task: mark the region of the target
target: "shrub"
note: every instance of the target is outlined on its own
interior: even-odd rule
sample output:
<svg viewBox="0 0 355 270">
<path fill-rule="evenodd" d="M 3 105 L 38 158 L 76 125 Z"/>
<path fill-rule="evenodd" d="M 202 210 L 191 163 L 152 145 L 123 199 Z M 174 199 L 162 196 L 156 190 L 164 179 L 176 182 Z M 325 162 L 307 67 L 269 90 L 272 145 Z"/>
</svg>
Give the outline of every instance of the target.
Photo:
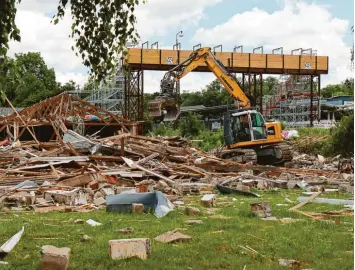
<svg viewBox="0 0 355 270">
<path fill-rule="evenodd" d="M 354 114 L 348 116 L 344 116 L 338 124 L 333 128 L 330 131 L 331 136 L 327 144 L 326 154 L 334 156 L 339 154 L 345 157 L 350 157 L 354 155 Z"/>
</svg>

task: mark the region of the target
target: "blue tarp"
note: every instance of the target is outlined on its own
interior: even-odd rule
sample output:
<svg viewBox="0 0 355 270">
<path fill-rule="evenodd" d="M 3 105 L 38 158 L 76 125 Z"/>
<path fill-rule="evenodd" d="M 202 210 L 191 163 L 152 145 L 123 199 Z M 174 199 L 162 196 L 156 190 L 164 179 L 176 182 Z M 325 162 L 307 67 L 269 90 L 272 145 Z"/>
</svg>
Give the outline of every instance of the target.
<svg viewBox="0 0 355 270">
<path fill-rule="evenodd" d="M 110 195 L 106 197 L 106 203 L 107 209 L 106 207 L 107 212 L 130 212 L 132 207 L 132 203 L 139 203 L 144 205 L 144 210 L 149 212 L 149 209 L 154 209 L 155 216 L 159 218 L 165 216 L 169 212 L 173 210 L 174 206 L 164 194 L 160 192 L 143 192 L 145 193 L 122 194 L 114 195 Z"/>
</svg>

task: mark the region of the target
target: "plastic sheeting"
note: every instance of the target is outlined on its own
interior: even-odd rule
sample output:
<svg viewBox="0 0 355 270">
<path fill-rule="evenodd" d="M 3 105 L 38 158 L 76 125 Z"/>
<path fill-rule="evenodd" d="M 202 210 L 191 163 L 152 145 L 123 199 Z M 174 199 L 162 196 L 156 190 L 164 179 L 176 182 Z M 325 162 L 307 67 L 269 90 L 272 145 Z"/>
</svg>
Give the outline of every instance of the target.
<svg viewBox="0 0 355 270">
<path fill-rule="evenodd" d="M 298 137 L 299 135 L 298 136 L 298 131 L 296 130 L 282 130 L 282 135 L 285 139 L 289 139 L 293 137 Z"/>
<path fill-rule="evenodd" d="M 164 194 L 160 192 L 143 192 L 145 193 L 122 194 L 114 195 L 110 195 L 106 197 L 107 212 L 131 212 L 132 204 L 135 203 L 144 204 L 144 210 L 147 211 L 150 209 L 154 209 L 155 216 L 159 218 L 165 216 L 169 212 L 173 210 L 174 206 Z"/>
</svg>

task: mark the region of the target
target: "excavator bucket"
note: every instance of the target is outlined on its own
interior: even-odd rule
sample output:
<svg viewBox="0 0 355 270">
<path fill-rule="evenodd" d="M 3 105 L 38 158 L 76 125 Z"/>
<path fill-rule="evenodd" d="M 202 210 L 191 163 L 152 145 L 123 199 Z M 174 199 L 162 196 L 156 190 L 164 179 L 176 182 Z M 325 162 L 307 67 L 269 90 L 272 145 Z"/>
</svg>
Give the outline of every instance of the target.
<svg viewBox="0 0 355 270">
<path fill-rule="evenodd" d="M 154 100 L 148 103 L 148 111 L 150 116 L 154 119 L 161 118 L 164 122 L 173 121 L 177 120 L 180 114 L 180 107 L 176 101 L 176 99 L 171 97 L 163 97 L 159 96 Z"/>
</svg>

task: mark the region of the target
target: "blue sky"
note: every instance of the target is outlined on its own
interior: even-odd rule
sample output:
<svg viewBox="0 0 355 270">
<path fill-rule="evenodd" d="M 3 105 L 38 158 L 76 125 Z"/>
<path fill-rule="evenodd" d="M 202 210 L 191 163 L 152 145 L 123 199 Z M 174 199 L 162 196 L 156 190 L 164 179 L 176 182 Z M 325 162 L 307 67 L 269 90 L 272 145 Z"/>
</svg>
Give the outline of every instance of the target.
<svg viewBox="0 0 355 270">
<path fill-rule="evenodd" d="M 283 46 L 285 54 L 294 48 L 312 48 L 318 51 L 318 55 L 329 55 L 330 70 L 328 75 L 324 75 L 322 79 L 322 86 L 332 83 L 338 83 L 348 77 L 353 76 L 349 60 L 353 37 L 349 29 L 354 23 L 354 2 L 350 0 L 251 0 L 247 1 L 241 0 L 147 0 L 147 4 L 140 4 L 136 11 L 138 22 L 136 26 L 143 42 L 148 40 L 150 44 L 159 40 L 159 46 L 165 48 L 171 48 L 175 41 L 175 35 L 179 30 L 184 30 L 184 36 L 179 39 L 183 49 L 191 49 L 193 45 L 200 43 L 204 46 L 215 46 L 223 43 L 223 51 L 231 51 L 235 45 L 243 45 L 246 52 L 251 52 L 254 47 L 264 46 L 264 52 L 271 52 L 272 48 Z M 81 63 L 81 59 L 76 57 L 70 49 L 74 42 L 69 38 L 71 18 L 68 13 L 56 27 L 49 23 L 51 19 L 49 15 L 54 13 L 59 0 L 25 0 L 19 5 L 16 21 L 21 31 L 22 43 L 11 43 L 10 53 L 33 51 L 40 51 L 48 66 L 55 68 L 57 79 L 63 83 L 71 79 L 82 85 L 87 81 L 87 71 Z M 182 89 L 194 91 L 199 90 L 214 79 L 212 74 L 192 73 L 181 81 Z M 158 90 L 162 72 L 145 72 L 145 91 L 153 92 Z"/>
</svg>

